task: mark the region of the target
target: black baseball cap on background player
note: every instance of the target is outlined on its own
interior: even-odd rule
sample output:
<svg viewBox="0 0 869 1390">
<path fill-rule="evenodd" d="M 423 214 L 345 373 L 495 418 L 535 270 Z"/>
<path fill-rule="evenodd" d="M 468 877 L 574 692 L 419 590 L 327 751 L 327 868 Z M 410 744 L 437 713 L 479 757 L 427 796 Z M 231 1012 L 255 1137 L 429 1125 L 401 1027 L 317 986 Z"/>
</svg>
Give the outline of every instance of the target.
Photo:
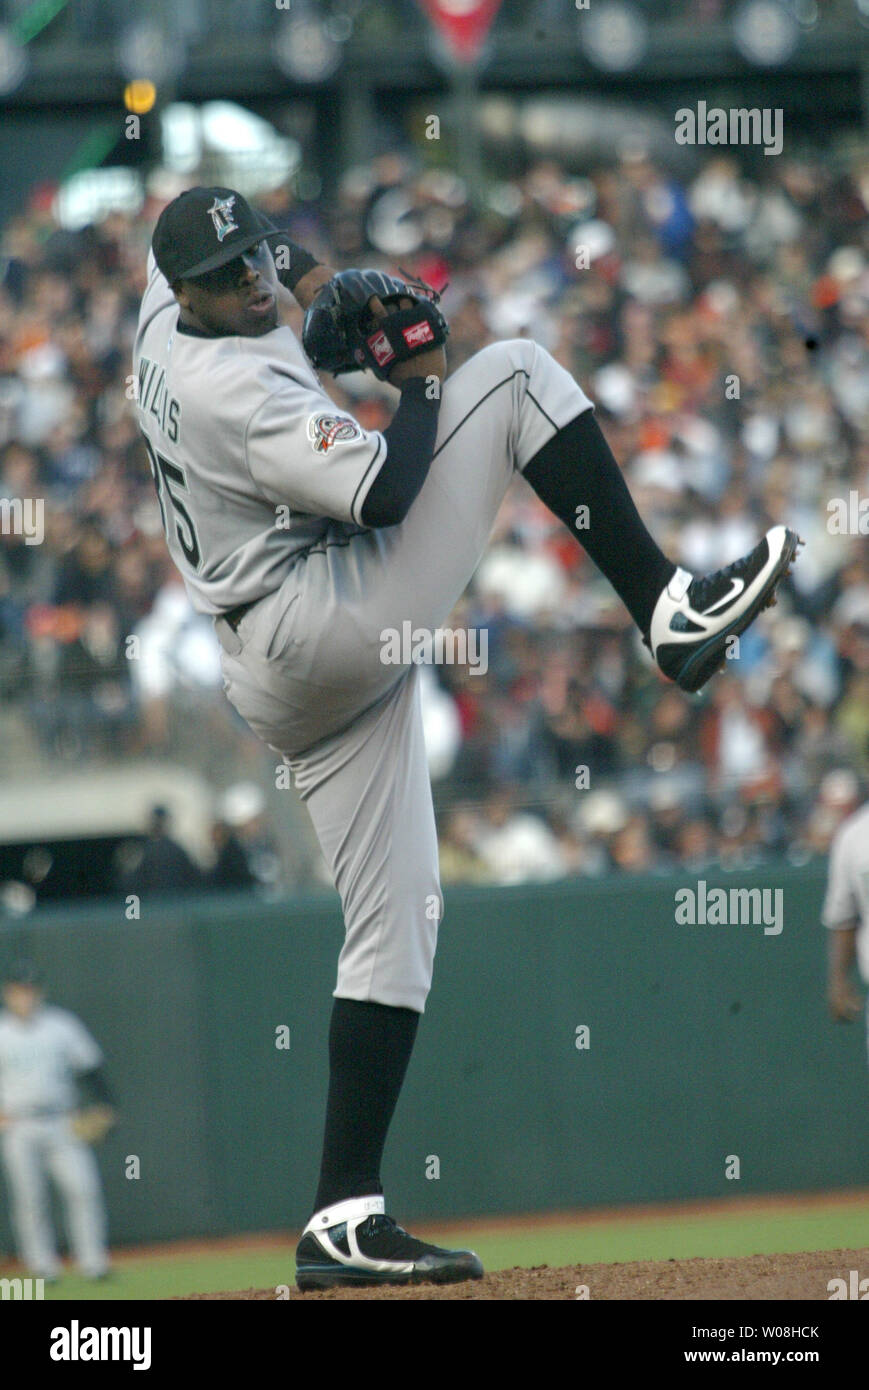
<svg viewBox="0 0 869 1390">
<path fill-rule="evenodd" d="M 280 235 L 279 230 L 262 214 L 254 210 L 242 195 L 229 187 L 199 187 L 185 191 L 166 206 L 157 221 L 151 242 L 157 266 L 170 285 L 181 279 L 195 278 L 226 264 L 269 235 Z"/>
<path fill-rule="evenodd" d="M 41 988 L 43 984 L 43 975 L 33 962 L 25 959 L 19 959 L 10 963 L 2 972 L 2 985 L 25 985 L 36 988 Z"/>
</svg>

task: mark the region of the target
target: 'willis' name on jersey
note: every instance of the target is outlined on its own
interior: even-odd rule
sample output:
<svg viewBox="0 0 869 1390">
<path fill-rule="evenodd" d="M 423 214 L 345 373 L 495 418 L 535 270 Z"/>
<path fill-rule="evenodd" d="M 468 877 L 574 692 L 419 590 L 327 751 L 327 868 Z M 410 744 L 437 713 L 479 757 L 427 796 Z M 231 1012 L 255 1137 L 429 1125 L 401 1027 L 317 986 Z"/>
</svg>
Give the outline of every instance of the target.
<svg viewBox="0 0 869 1390">
<path fill-rule="evenodd" d="M 139 360 L 137 391 L 139 404 L 143 410 L 154 416 L 163 432 L 173 443 L 179 440 L 181 409 L 180 402 L 168 392 L 165 369 L 143 355 Z"/>
</svg>

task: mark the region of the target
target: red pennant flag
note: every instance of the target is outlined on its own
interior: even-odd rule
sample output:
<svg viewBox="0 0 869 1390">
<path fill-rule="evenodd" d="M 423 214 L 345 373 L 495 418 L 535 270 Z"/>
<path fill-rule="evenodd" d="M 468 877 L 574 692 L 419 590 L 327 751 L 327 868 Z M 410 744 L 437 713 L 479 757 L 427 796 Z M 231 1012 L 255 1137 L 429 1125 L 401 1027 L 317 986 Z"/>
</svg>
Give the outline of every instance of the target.
<svg viewBox="0 0 869 1390">
<path fill-rule="evenodd" d="M 457 58 L 463 61 L 470 61 L 477 57 L 500 6 L 502 0 L 419 0 L 422 6 Z"/>
</svg>

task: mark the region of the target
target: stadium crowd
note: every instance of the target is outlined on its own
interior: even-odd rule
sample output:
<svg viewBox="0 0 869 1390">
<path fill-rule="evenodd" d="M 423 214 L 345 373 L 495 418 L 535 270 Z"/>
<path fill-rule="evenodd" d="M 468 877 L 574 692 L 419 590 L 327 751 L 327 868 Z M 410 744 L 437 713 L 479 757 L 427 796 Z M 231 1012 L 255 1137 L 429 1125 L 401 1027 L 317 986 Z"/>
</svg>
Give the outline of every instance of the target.
<svg viewBox="0 0 869 1390">
<path fill-rule="evenodd" d="M 486 662 L 427 670 L 426 713 L 445 879 L 496 882 L 722 865 L 742 868 L 782 854 L 797 863 L 826 852 L 837 824 L 862 800 L 869 768 L 869 499 L 869 343 L 869 151 L 842 158 L 761 159 L 750 171 L 730 151 L 707 158 L 683 181 L 638 151 L 576 176 L 547 160 L 491 187 L 482 206 L 472 205 L 458 176 L 393 153 L 347 174 L 333 203 L 296 202 L 285 188 L 259 200 L 271 217 L 328 264 L 405 266 L 445 291 L 451 369 L 494 339 L 533 333 L 585 386 L 645 519 L 670 556 L 696 573 L 714 569 L 748 550 L 769 524 L 786 521 L 806 539 L 805 549 L 774 610 L 746 635 L 729 667 L 700 698 L 684 696 L 658 676 L 620 604 L 577 544 L 517 478 L 477 575 L 448 625 L 486 634 Z M 0 699 L 17 703 L 48 756 L 74 760 L 161 755 L 171 748 L 173 700 L 220 689 L 217 649 L 209 623 L 193 614 L 165 548 L 148 466 L 131 410 L 131 346 L 152 226 L 168 194 L 156 180 L 137 216 L 115 213 L 77 233 L 57 226 L 52 189 L 41 188 L 3 230 L 0 252 L 0 500 L 45 499 L 41 544 L 7 523 L 0 538 Z M 327 383 L 334 400 L 372 429 L 389 422 L 392 392 L 366 375 Z"/>
</svg>

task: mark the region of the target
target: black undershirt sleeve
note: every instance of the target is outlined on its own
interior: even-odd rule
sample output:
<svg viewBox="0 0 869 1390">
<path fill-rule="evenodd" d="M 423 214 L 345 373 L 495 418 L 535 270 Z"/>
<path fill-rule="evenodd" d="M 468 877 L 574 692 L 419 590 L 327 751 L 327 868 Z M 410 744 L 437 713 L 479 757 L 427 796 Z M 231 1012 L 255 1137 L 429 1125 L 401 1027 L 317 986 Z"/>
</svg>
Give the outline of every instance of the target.
<svg viewBox="0 0 869 1390">
<path fill-rule="evenodd" d="M 411 378 L 403 384 L 400 402 L 390 425 L 382 431 L 387 445 L 387 456 L 361 508 L 361 520 L 365 526 L 376 527 L 396 525 L 404 519 L 425 482 L 434 453 L 440 400 L 427 396 L 428 378 L 421 376 Z"/>
<path fill-rule="evenodd" d="M 107 1082 L 104 1070 L 100 1065 L 87 1071 L 80 1073 L 77 1079 L 83 1095 L 87 1103 L 114 1106 L 115 1101 Z"/>
</svg>

